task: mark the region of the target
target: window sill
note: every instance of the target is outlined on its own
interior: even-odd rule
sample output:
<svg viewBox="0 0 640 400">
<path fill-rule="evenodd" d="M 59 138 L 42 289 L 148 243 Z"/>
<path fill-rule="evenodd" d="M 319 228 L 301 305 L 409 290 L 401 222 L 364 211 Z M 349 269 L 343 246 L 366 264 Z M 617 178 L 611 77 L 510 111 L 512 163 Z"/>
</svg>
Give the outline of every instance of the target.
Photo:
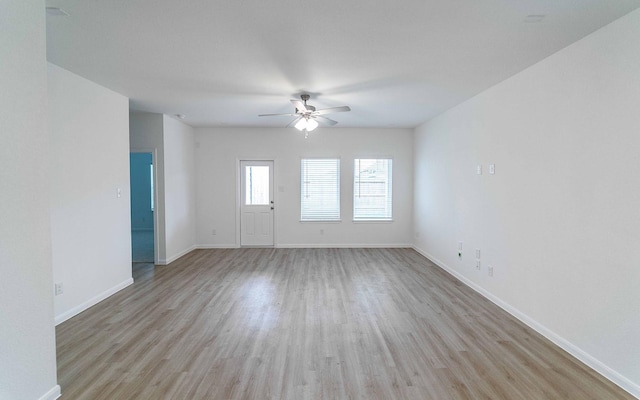
<svg viewBox="0 0 640 400">
<path fill-rule="evenodd" d="M 363 220 L 352 220 L 352 222 L 357 224 L 360 223 L 366 223 L 364 224 L 373 223 L 380 223 L 384 224 L 388 223 L 392 223 L 395 221 L 392 219 L 375 219 L 367 220 L 361 219 Z"/>
<path fill-rule="evenodd" d="M 341 218 L 340 220 L 299 220 L 300 223 L 340 223 L 342 222 Z"/>
</svg>

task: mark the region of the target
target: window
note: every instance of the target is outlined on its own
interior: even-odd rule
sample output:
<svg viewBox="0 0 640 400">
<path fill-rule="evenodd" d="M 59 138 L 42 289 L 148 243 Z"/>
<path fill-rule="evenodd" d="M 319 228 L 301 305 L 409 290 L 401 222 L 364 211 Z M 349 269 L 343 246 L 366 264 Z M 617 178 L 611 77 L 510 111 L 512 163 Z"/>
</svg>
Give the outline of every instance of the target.
<svg viewBox="0 0 640 400">
<path fill-rule="evenodd" d="M 354 168 L 354 220 L 392 220 L 392 159 L 355 159 Z"/>
<path fill-rule="evenodd" d="M 319 159 L 301 159 L 301 221 L 340 221 L 340 159 Z"/>
</svg>

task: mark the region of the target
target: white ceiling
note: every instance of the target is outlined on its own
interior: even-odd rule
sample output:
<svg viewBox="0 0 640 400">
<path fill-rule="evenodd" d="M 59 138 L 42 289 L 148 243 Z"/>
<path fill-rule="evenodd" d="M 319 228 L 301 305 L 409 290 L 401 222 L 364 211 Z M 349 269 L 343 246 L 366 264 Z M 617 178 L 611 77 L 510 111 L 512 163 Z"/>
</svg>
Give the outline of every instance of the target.
<svg viewBox="0 0 640 400">
<path fill-rule="evenodd" d="M 47 55 L 49 61 L 131 98 L 132 110 L 186 115 L 185 122 L 193 126 L 281 127 L 292 121 L 290 117 L 257 117 L 263 113 L 293 113 L 290 101 L 304 91 L 313 95 L 309 103 L 319 108 L 350 105 L 352 112 L 328 115 L 339 122 L 338 127 L 413 127 L 520 71 L 640 6 L 640 0 L 208 0 L 47 0 L 47 7 L 59 7 L 70 16 L 47 16 Z M 540 23 L 524 22 L 527 15 L 546 15 Z"/>
</svg>

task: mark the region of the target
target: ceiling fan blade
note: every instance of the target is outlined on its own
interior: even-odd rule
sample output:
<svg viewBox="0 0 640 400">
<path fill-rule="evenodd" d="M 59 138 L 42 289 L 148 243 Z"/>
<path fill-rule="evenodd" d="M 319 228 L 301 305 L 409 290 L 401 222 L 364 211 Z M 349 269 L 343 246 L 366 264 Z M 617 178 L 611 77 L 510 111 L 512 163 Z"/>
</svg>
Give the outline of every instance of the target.
<svg viewBox="0 0 640 400">
<path fill-rule="evenodd" d="M 285 114 L 262 114 L 258 115 L 259 117 L 268 116 L 297 116 L 297 114 L 294 114 L 289 113 Z"/>
<path fill-rule="evenodd" d="M 287 128 L 293 126 L 304 117 L 300 116 L 299 117 L 292 121 L 286 126 Z"/>
<path fill-rule="evenodd" d="M 326 117 L 320 116 L 319 115 L 315 117 L 318 121 L 322 122 L 327 125 L 332 126 L 336 125 L 338 122 L 333 120 Z"/>
<path fill-rule="evenodd" d="M 313 112 L 313 115 L 320 115 L 339 112 L 344 112 L 351 111 L 350 107 L 348 106 L 341 106 L 339 107 L 334 107 L 322 109 L 317 111 Z"/>
<path fill-rule="evenodd" d="M 299 100 L 291 100 L 291 102 L 299 112 L 306 112 L 307 110 L 307 109 L 303 102 Z"/>
</svg>

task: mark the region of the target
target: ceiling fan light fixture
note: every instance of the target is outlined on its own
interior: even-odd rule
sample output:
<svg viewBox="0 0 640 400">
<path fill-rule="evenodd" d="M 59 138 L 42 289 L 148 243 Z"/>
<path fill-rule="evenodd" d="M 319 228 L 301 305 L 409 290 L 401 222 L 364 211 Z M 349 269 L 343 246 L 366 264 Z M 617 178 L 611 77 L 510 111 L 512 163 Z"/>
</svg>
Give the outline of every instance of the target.
<svg viewBox="0 0 640 400">
<path fill-rule="evenodd" d="M 318 127 L 318 122 L 313 119 L 308 119 L 307 122 L 306 126 L 306 130 L 309 132 L 312 131 Z"/>
<path fill-rule="evenodd" d="M 298 100 L 289 100 L 295 106 L 294 113 L 276 114 L 259 114 L 258 117 L 269 116 L 284 116 L 295 117 L 298 118 L 288 124 L 287 127 L 294 126 L 297 130 L 305 132 L 305 138 L 308 137 L 308 133 L 316 129 L 319 125 L 318 119 L 324 124 L 328 126 L 335 126 L 338 122 L 324 116 L 325 114 L 351 111 L 350 106 L 343 106 L 326 108 L 318 110 L 314 106 L 307 104 L 307 100 L 311 97 L 307 94 L 301 94 L 300 97 L 302 101 Z"/>
<path fill-rule="evenodd" d="M 301 131 L 307 128 L 307 120 L 303 118 L 302 118 L 293 126 L 300 131 Z"/>
</svg>

